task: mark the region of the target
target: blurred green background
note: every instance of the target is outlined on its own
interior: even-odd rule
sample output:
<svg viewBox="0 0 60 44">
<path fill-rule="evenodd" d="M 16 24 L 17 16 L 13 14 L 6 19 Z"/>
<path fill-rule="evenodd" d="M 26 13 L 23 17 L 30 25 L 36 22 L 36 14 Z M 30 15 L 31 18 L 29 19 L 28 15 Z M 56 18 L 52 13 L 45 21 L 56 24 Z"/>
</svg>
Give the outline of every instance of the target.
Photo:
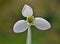
<svg viewBox="0 0 60 44">
<path fill-rule="evenodd" d="M 13 26 L 16 21 L 23 19 L 26 19 L 22 16 L 21 12 L 22 8 L 24 5 L 25 4 L 27 3 L 28 4 L 32 7 L 34 12 L 34 16 L 37 17 L 37 16 L 42 17 L 49 21 L 51 23 L 52 27 L 48 30 L 45 31 L 39 30 L 35 27 L 33 26 L 31 27 L 32 31 L 32 44 L 60 44 L 60 0 L 0 0 L 0 44 L 25 44 L 26 43 L 26 39 L 27 31 L 26 31 L 22 33 L 17 34 L 13 32 Z"/>
</svg>

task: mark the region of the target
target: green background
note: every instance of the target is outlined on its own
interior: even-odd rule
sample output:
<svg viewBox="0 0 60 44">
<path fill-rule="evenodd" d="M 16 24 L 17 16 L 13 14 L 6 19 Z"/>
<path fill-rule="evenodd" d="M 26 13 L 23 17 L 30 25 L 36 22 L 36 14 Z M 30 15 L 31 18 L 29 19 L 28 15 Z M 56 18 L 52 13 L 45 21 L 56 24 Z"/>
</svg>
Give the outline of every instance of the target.
<svg viewBox="0 0 60 44">
<path fill-rule="evenodd" d="M 26 31 L 22 33 L 17 34 L 13 32 L 13 26 L 15 22 L 22 19 L 26 19 L 26 18 L 22 16 L 21 11 L 24 5 L 25 4 L 29 4 L 33 9 L 35 18 L 36 17 L 38 16 L 44 18 L 50 22 L 52 26 L 51 27 L 49 30 L 41 31 L 43 30 L 38 30 L 36 27 L 32 26 L 31 25 L 32 35 L 32 44 L 60 44 L 60 0 L 0 0 L 0 44 L 26 44 L 26 39 L 27 31 Z"/>
</svg>

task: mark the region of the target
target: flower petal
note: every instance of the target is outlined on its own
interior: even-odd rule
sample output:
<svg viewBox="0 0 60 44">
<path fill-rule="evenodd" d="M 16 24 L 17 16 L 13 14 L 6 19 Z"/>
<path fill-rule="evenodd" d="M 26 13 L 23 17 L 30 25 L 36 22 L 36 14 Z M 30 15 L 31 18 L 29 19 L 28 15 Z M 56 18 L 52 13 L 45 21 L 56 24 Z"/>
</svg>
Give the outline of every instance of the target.
<svg viewBox="0 0 60 44">
<path fill-rule="evenodd" d="M 36 27 L 41 30 L 46 30 L 50 28 L 51 27 L 50 23 L 46 20 L 42 18 L 37 17 L 37 19 L 36 17 L 34 23 L 35 27 Z"/>
<path fill-rule="evenodd" d="M 28 27 L 26 26 L 28 26 L 26 21 L 24 20 L 20 20 L 18 21 L 14 24 L 13 31 L 16 33 L 20 33 L 25 31 L 25 29 L 26 31 Z"/>
<path fill-rule="evenodd" d="M 22 10 L 22 15 L 25 17 L 32 16 L 33 15 L 33 11 L 31 7 L 29 5 L 25 4 Z"/>
</svg>

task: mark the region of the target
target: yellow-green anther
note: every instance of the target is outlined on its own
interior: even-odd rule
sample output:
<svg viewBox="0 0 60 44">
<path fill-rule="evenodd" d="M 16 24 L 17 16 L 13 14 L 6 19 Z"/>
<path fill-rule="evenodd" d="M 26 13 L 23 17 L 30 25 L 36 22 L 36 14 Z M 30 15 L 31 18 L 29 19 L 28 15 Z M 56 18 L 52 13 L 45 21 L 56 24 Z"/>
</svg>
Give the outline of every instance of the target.
<svg viewBox="0 0 60 44">
<path fill-rule="evenodd" d="M 27 20 L 30 24 L 31 23 L 34 21 L 34 17 L 33 16 L 29 16 L 28 18 L 27 16 Z"/>
</svg>

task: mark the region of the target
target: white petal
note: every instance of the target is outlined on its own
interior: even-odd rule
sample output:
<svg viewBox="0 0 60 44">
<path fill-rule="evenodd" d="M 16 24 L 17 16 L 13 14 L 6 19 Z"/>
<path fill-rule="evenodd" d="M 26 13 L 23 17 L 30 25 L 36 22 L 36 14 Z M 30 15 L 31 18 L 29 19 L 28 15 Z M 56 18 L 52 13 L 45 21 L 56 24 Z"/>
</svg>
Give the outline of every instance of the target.
<svg viewBox="0 0 60 44">
<path fill-rule="evenodd" d="M 35 27 L 36 27 L 41 30 L 46 30 L 50 28 L 51 27 L 50 23 L 46 20 L 42 18 L 37 17 L 36 19 L 35 17 L 35 22 L 34 23 Z"/>
<path fill-rule="evenodd" d="M 13 31 L 16 33 L 20 33 L 25 31 L 25 29 L 26 31 L 28 27 L 26 26 L 28 26 L 26 21 L 24 20 L 20 20 L 18 21 L 14 24 Z"/>
<path fill-rule="evenodd" d="M 31 7 L 29 5 L 25 4 L 22 10 L 22 15 L 25 17 L 32 16 L 33 15 L 33 11 Z"/>
</svg>

